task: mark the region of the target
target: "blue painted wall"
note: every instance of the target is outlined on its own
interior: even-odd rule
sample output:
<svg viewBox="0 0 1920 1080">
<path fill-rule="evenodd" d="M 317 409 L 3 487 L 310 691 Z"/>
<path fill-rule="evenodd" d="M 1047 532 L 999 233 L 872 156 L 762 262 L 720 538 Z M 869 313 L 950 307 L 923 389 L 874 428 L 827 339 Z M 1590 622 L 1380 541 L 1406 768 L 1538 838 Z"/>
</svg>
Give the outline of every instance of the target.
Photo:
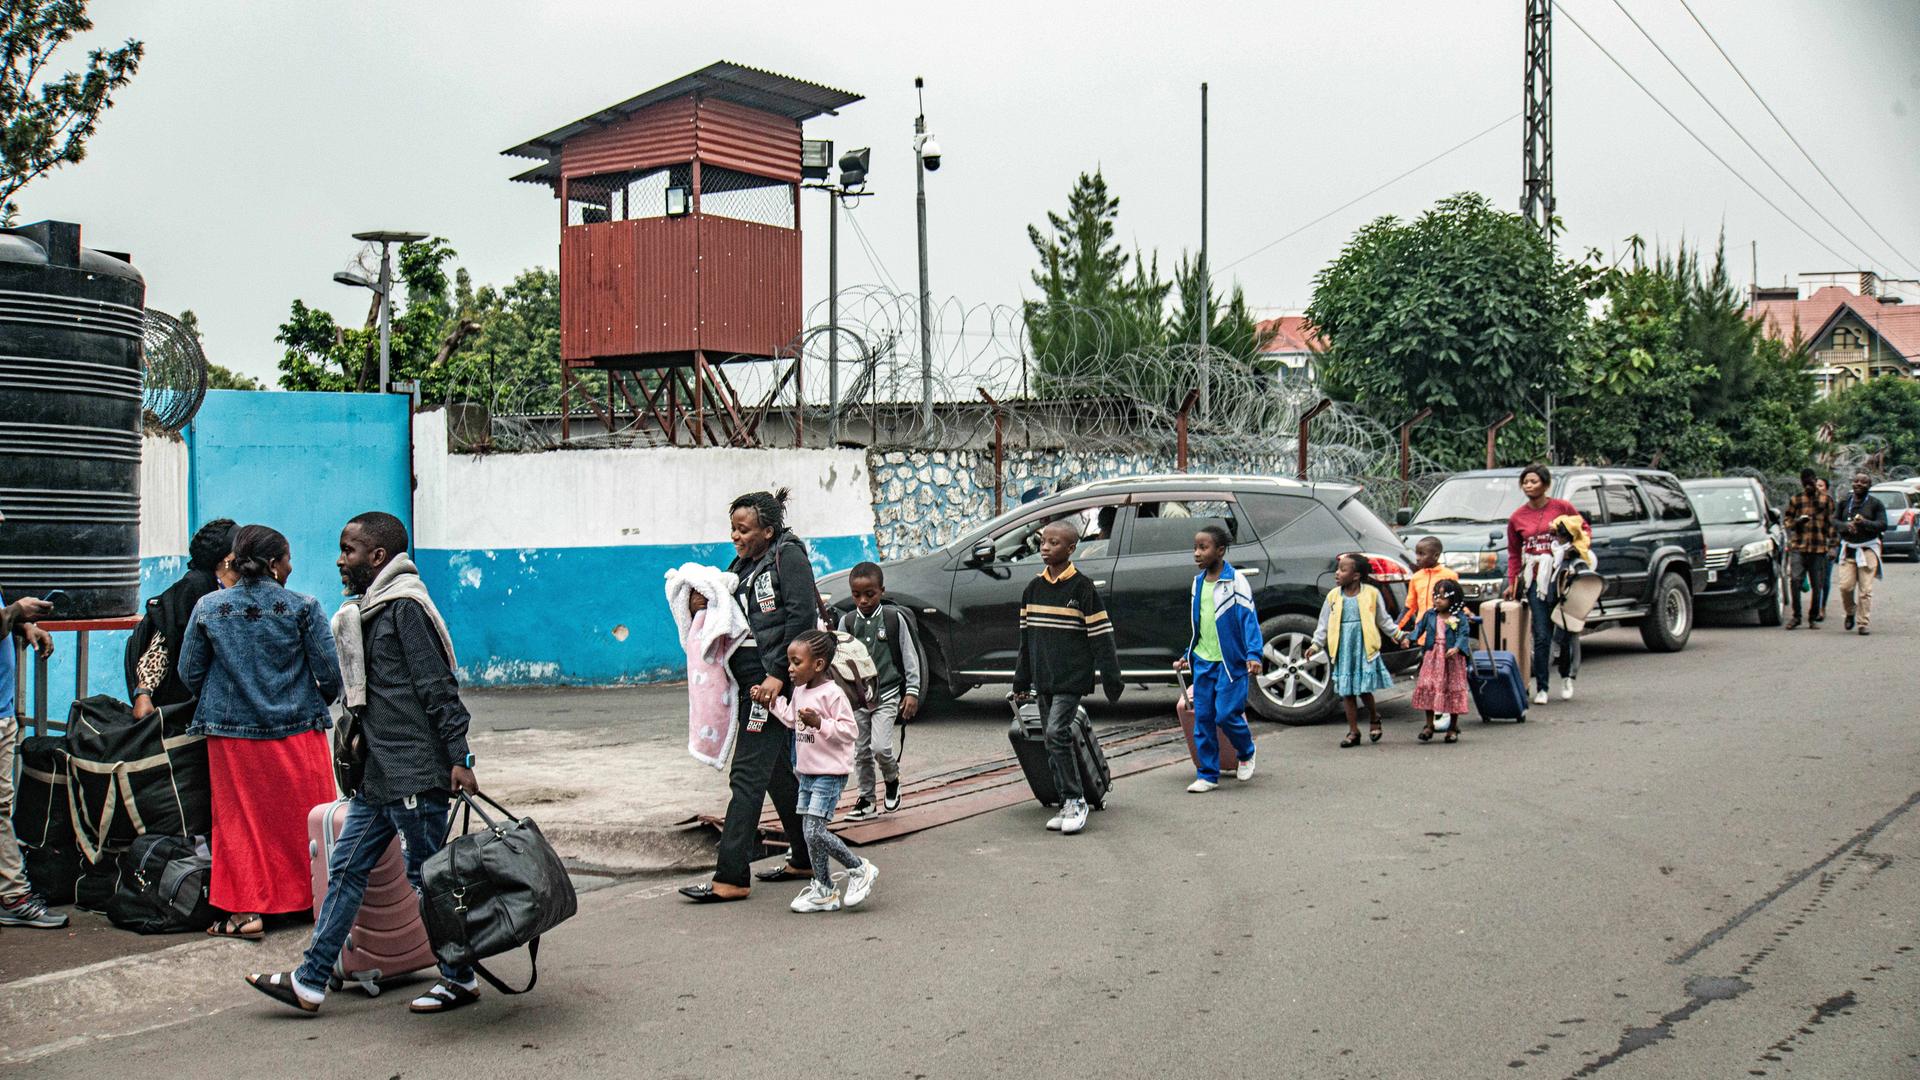
<svg viewBox="0 0 1920 1080">
<path fill-rule="evenodd" d="M 448 621 L 464 685 L 607 685 L 683 679 L 686 662 L 665 604 L 664 574 L 689 561 L 724 567 L 734 556 L 730 542 L 707 544 L 476 550 L 422 549 L 414 553 L 425 582 Z M 844 569 L 878 554 L 872 534 L 807 539 L 816 575 Z"/>
</svg>

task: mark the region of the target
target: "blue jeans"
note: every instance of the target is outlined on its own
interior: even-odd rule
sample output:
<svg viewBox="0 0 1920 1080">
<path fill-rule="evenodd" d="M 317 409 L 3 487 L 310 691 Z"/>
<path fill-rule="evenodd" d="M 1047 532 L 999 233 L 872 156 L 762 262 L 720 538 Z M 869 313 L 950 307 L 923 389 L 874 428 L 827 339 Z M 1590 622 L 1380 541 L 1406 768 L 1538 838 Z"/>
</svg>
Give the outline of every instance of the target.
<svg viewBox="0 0 1920 1080">
<path fill-rule="evenodd" d="M 1526 597 L 1531 617 L 1532 672 L 1535 685 L 1542 691 L 1549 690 L 1549 668 L 1555 646 L 1559 646 L 1559 670 L 1563 679 L 1577 678 L 1580 661 L 1580 643 L 1579 636 L 1555 625 L 1551 619 L 1552 606 L 1548 600 L 1535 594 L 1531 586 L 1527 586 Z"/>
<path fill-rule="evenodd" d="M 450 809 L 448 799 L 422 795 L 415 798 L 411 808 L 403 800 L 375 805 L 353 796 L 328 864 L 329 884 L 325 900 L 317 913 L 313 938 L 295 977 L 309 988 L 326 988 L 361 907 L 370 874 L 396 835 L 402 838 L 406 875 L 417 892 L 421 886 L 421 867 L 425 860 L 442 846 L 446 838 Z M 472 968 L 452 968 L 443 963 L 438 966 L 442 977 L 465 985 L 474 980 Z"/>
<path fill-rule="evenodd" d="M 1196 657 L 1192 661 L 1193 681 L 1194 736 L 1198 779 L 1217 782 L 1220 776 L 1218 729 L 1224 731 L 1242 761 L 1252 758 L 1255 752 L 1254 742 L 1245 715 L 1251 677 L 1242 672 L 1239 678 L 1232 678 L 1224 662 L 1205 661 Z"/>
</svg>

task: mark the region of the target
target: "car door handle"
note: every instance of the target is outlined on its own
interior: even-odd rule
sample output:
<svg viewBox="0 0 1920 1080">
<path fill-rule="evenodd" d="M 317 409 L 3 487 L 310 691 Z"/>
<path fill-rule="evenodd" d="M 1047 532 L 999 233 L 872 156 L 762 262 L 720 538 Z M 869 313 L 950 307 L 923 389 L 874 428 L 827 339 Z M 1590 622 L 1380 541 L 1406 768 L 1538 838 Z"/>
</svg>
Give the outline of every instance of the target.
<svg viewBox="0 0 1920 1080">
<path fill-rule="evenodd" d="M 1108 584 L 1106 580 L 1096 580 L 1092 583 L 1097 587 L 1104 587 Z"/>
<path fill-rule="evenodd" d="M 1258 576 L 1262 571 L 1258 568 L 1243 568 L 1238 571 L 1242 576 Z"/>
<path fill-rule="evenodd" d="M 1590 546 L 1597 547 L 1601 547 L 1610 546 L 1612 542 L 1610 539 L 1594 539 L 1590 541 Z"/>
</svg>

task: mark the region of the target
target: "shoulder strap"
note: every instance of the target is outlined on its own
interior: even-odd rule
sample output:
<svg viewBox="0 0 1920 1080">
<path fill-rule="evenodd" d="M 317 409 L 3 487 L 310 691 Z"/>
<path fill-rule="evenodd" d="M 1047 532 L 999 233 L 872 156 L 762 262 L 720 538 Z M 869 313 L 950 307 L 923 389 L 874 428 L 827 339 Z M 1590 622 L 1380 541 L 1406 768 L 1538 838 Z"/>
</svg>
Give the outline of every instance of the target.
<svg viewBox="0 0 1920 1080">
<path fill-rule="evenodd" d="M 896 671 L 904 678 L 905 672 L 903 658 L 904 619 L 901 612 L 895 605 L 883 602 L 880 609 L 883 620 L 883 627 L 887 630 L 889 648 Z"/>
</svg>

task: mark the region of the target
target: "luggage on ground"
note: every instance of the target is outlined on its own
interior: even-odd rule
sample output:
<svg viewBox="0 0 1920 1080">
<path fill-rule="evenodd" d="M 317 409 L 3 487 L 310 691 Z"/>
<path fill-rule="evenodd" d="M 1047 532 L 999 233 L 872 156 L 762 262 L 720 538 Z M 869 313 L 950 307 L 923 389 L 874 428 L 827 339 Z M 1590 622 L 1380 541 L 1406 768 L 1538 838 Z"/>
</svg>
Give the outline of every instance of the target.
<svg viewBox="0 0 1920 1080">
<path fill-rule="evenodd" d="M 120 866 L 118 853 L 103 852 L 99 860 L 91 861 L 76 851 L 75 856 L 79 862 L 79 876 L 74 885 L 74 905 L 83 910 L 100 914 L 106 914 L 119 885 Z"/>
<path fill-rule="evenodd" d="M 1037 702 L 1029 701 L 1016 706 L 1009 734 L 1011 744 L 1030 788 L 1036 799 L 1045 806 L 1055 807 L 1063 804 L 1052 775 L 1050 759 L 1045 743 L 1045 725 Z M 1077 711 L 1071 727 L 1075 758 L 1079 767 L 1084 797 L 1092 809 L 1103 809 L 1111 781 L 1109 765 L 1094 733 L 1086 710 L 1082 706 Z"/>
<path fill-rule="evenodd" d="M 1468 685 L 1476 707 L 1483 719 L 1512 719 L 1524 723 L 1529 700 L 1520 661 L 1513 653 L 1505 651 L 1476 651 L 1470 654 L 1468 665 Z"/>
<path fill-rule="evenodd" d="M 209 901 L 211 855 L 188 838 L 149 833 L 136 838 L 119 860 L 119 883 L 107 905 L 106 914 L 114 926 L 144 934 L 203 932 L 218 916 Z"/>
<path fill-rule="evenodd" d="M 54 907 L 76 904 L 79 885 L 89 865 L 69 838 L 65 846 L 22 847 L 21 854 L 26 877 L 33 891 Z"/>
<path fill-rule="evenodd" d="M 1181 693 L 1176 706 L 1176 715 L 1184 733 L 1190 757 L 1198 769 L 1199 761 L 1195 732 L 1196 716 L 1193 706 L 1193 687 L 1183 675 L 1181 682 Z M 1223 731 L 1216 731 L 1220 769 L 1223 773 L 1232 771 L 1240 764 L 1236 749 Z"/>
<path fill-rule="evenodd" d="M 333 972 L 335 986 L 355 985 L 374 997 L 380 992 L 380 982 L 435 965 L 435 958 L 422 917 L 419 897 L 405 874 L 403 841 L 396 835 L 369 876 L 364 899 Z M 349 800 L 343 799 L 313 807 L 308 816 L 314 913 L 317 918 L 329 887 L 328 866 L 347 812 Z"/>
<path fill-rule="evenodd" d="M 1479 650 L 1511 653 L 1518 661 L 1521 681 L 1524 687 L 1531 679 L 1532 649 L 1530 639 L 1530 613 L 1526 601 L 1493 599 L 1482 602 L 1479 609 Z"/>
<path fill-rule="evenodd" d="M 451 966 L 471 964 L 480 976 L 503 994 L 525 993 L 536 985 L 540 937 L 577 912 L 576 893 L 562 861 L 530 818 L 517 818 L 484 794 L 477 796 L 503 815 L 497 822 L 468 793 L 456 793 L 463 804 L 461 833 L 427 859 L 422 867 L 423 891 L 421 909 L 437 959 Z M 494 975 L 479 961 L 522 946 L 528 947 L 532 971 L 526 987 L 516 991 Z M 486 827 L 479 832 L 466 832 L 476 811 Z"/>
<path fill-rule="evenodd" d="M 166 735 L 164 709 L 137 720 L 128 705 L 104 694 L 74 701 L 63 743 L 69 769 L 70 805 L 78 844 L 87 858 L 98 861 L 102 851 L 124 849 L 135 838 L 148 832 L 176 836 L 209 835 L 211 828 L 209 768 L 204 736 Z"/>
<path fill-rule="evenodd" d="M 21 739 L 12 823 L 17 841 L 25 848 L 74 847 L 74 840 L 68 798 L 69 774 L 62 737 L 39 735 Z M 1 641 L 0 647 L 10 647 Z"/>
</svg>

